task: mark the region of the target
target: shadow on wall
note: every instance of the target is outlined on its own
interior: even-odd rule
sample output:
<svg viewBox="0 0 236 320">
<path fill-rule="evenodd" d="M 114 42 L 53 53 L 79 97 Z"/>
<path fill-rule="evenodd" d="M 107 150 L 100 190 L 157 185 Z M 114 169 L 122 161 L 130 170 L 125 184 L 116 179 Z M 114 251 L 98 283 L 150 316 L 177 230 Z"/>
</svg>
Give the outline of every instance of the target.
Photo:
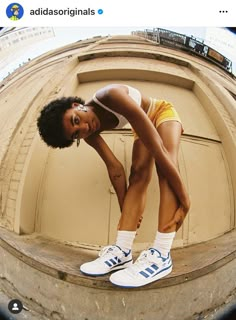
<svg viewBox="0 0 236 320">
<path fill-rule="evenodd" d="M 15 320 L 17 319 L 12 316 L 13 315 L 8 315 L 5 311 L 0 308 L 0 319 L 3 320 Z"/>
<path fill-rule="evenodd" d="M 235 320 L 236 318 L 236 304 L 232 306 L 226 311 L 225 311 L 214 320 Z"/>
</svg>

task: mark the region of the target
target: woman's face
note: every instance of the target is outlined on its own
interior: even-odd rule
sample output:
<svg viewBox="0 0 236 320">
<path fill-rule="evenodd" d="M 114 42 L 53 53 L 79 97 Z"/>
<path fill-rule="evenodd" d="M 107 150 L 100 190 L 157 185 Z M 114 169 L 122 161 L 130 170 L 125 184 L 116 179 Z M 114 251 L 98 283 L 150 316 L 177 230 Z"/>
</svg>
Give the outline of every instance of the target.
<svg viewBox="0 0 236 320">
<path fill-rule="evenodd" d="M 69 140 L 84 139 L 91 135 L 100 129 L 100 122 L 98 118 L 94 112 L 89 107 L 85 107 L 82 105 L 78 103 L 74 102 L 72 105 L 72 108 L 68 109 L 65 113 L 63 119 L 63 124 L 65 135 L 65 137 Z"/>
</svg>

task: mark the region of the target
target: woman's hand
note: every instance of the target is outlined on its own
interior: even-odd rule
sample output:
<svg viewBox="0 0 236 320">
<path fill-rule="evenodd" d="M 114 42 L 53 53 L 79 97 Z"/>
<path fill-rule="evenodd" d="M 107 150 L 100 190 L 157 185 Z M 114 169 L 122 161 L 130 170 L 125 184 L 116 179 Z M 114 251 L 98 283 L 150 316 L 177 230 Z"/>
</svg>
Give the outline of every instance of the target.
<svg viewBox="0 0 236 320">
<path fill-rule="evenodd" d="M 139 220 L 137 225 L 137 229 L 140 228 L 141 223 L 143 219 L 143 216 L 141 216 Z"/>
<path fill-rule="evenodd" d="M 164 226 L 164 231 L 168 231 L 168 229 L 173 228 L 171 227 L 176 226 L 176 231 L 178 231 L 181 226 L 182 225 L 185 218 L 190 208 L 190 201 L 188 197 L 188 200 L 185 205 L 180 205 L 175 214 L 173 218 L 169 223 Z"/>
</svg>

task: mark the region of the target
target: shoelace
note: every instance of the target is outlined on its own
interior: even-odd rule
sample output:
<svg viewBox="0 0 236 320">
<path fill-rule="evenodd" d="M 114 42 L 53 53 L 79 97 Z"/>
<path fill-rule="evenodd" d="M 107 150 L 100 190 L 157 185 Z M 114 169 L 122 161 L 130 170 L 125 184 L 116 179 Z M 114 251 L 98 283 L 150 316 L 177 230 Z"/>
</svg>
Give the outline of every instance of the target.
<svg viewBox="0 0 236 320">
<path fill-rule="evenodd" d="M 133 275 L 135 275 L 142 271 L 144 267 L 147 267 L 147 263 L 151 264 L 150 265 L 154 263 L 155 264 L 157 265 L 164 260 L 162 258 L 161 256 L 154 255 L 154 252 L 150 250 L 145 250 L 147 251 L 143 251 L 134 264 L 129 268 L 125 270 Z"/>
<path fill-rule="evenodd" d="M 110 254 L 112 256 L 120 256 L 122 252 L 123 251 L 119 252 L 118 250 L 119 249 L 113 246 L 105 246 L 99 253 L 99 257 L 103 257 L 107 254 Z"/>
</svg>

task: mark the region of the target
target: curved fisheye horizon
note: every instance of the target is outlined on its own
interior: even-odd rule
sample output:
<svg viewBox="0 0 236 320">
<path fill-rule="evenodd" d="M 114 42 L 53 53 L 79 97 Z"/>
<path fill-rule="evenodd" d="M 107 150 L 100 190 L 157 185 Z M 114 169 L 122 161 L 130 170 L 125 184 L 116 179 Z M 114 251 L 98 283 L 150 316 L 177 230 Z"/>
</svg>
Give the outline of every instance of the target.
<svg viewBox="0 0 236 320">
<path fill-rule="evenodd" d="M 95 37 L 114 35 L 128 35 L 138 31 L 153 30 L 157 27 L 135 27 L 101 27 L 97 28 L 91 27 L 59 27 L 49 28 L 51 33 L 44 37 L 41 36 L 41 30 L 37 32 L 37 28 L 30 27 L 26 28 L 6 28 L 2 27 L 0 30 L 0 45 L 1 49 L 0 56 L 2 54 L 0 66 L 0 80 L 2 80 L 24 64 L 33 59 L 51 50 L 56 49 L 75 42 Z M 231 70 L 232 74 L 236 75 L 236 33 L 235 28 L 205 27 L 166 27 L 165 30 L 172 31 L 199 41 L 215 50 L 232 62 Z M 16 46 L 17 50 L 12 50 L 4 55 L 4 49 L 7 49 L 7 39 L 10 33 L 14 33 L 14 38 L 13 43 L 15 44 L 23 39 L 21 34 L 24 30 L 28 31 L 29 29 L 33 30 L 36 36 L 34 40 L 25 45 L 20 46 Z"/>
</svg>

